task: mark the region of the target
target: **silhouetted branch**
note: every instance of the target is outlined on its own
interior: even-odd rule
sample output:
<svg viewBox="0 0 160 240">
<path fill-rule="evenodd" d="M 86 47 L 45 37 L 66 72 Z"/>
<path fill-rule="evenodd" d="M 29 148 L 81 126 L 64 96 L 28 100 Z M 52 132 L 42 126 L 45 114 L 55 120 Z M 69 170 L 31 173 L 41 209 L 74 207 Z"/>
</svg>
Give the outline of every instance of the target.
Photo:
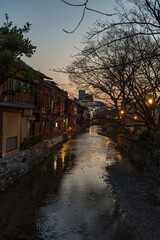
<svg viewBox="0 0 160 240">
<path fill-rule="evenodd" d="M 82 17 L 81 18 L 75 29 L 71 31 L 66 31 L 68 30 L 63 29 L 64 32 L 70 34 L 74 33 L 78 28 L 83 20 L 85 15 L 85 12 L 86 8 L 84 8 L 83 11 Z"/>
<path fill-rule="evenodd" d="M 83 9 L 82 16 L 77 25 L 72 31 L 68 31 L 64 29 L 62 30 L 66 33 L 71 34 L 73 33 L 78 29 L 84 18 L 86 10 L 100 14 L 106 16 L 112 16 L 116 14 L 108 14 L 95 9 L 89 8 L 87 7 L 88 1 L 89 0 L 87 0 L 82 4 L 72 4 L 64 0 L 61 0 L 62 2 L 70 6 L 75 7 L 83 7 Z"/>
<path fill-rule="evenodd" d="M 77 7 L 79 7 L 86 6 L 88 2 L 88 0 L 86 0 L 86 2 L 82 4 L 73 4 L 66 2 L 68 1 L 62 0 L 61 0 L 62 2 L 70 6 Z"/>
</svg>

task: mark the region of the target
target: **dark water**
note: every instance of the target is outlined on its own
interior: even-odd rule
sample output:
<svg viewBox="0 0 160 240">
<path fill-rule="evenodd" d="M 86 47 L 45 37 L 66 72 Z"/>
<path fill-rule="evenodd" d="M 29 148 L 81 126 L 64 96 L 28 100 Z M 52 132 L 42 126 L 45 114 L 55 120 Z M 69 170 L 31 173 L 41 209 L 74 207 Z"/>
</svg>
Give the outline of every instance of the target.
<svg viewBox="0 0 160 240">
<path fill-rule="evenodd" d="M 10 188 L 0 195 L 0 239 L 3 240 L 9 239 L 14 240 L 37 240 L 41 239 L 46 240 L 107 240 L 134 239 L 132 230 L 127 222 L 125 214 L 118 204 L 114 200 L 110 191 L 110 187 L 105 182 L 103 177 L 106 173 L 105 167 L 115 161 L 121 161 L 121 155 L 115 150 L 114 145 L 108 138 L 97 134 L 100 127 L 92 126 L 87 133 L 80 134 L 74 139 L 67 142 L 60 151 L 51 156 L 44 162 L 33 170 Z"/>
</svg>

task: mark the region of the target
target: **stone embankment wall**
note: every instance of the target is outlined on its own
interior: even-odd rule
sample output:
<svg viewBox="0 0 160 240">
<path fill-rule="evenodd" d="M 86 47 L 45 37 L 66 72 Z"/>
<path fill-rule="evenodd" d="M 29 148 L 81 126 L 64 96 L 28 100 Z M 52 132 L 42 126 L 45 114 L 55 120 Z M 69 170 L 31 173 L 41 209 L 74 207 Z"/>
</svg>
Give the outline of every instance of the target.
<svg viewBox="0 0 160 240">
<path fill-rule="evenodd" d="M 147 172 L 159 181 L 160 179 L 160 151 L 154 147 L 151 143 L 147 142 L 138 142 L 132 138 L 121 134 L 120 133 L 117 137 L 117 142 L 120 147 L 133 164 L 134 165 L 141 170 L 147 171 Z"/>
<path fill-rule="evenodd" d="M 54 150 L 55 146 L 59 146 L 58 145 L 63 143 L 64 139 L 64 135 L 60 135 L 60 136 L 47 140 L 35 145 L 32 147 L 23 151 L 15 152 L 17 153 L 2 158 L 1 160 L 0 158 L 0 191 L 4 191 L 5 189 L 11 185 L 18 179 L 31 169 L 34 166 L 43 160 Z"/>
</svg>

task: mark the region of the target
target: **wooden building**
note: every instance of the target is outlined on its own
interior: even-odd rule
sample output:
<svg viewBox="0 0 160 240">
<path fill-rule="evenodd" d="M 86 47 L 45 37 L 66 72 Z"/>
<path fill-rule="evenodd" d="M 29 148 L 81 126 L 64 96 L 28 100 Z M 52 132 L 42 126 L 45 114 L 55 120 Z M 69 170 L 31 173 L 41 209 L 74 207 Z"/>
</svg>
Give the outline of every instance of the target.
<svg viewBox="0 0 160 240">
<path fill-rule="evenodd" d="M 88 111 L 73 100 L 69 99 L 67 92 L 59 88 L 56 83 L 52 81 L 52 79 L 39 72 L 35 71 L 36 78 L 34 82 L 30 83 L 14 79 L 10 79 L 0 86 L 0 97 L 6 91 L 12 91 L 13 94 L 7 95 L 0 103 L 0 156 L 8 155 L 17 151 L 31 146 L 39 141 L 49 139 L 65 132 L 76 132 L 78 124 L 83 124 L 86 120 L 88 116 Z M 20 61 L 20 71 L 31 67 Z"/>
<path fill-rule="evenodd" d="M 37 90 L 39 88 L 39 84 L 43 81 L 44 78 L 48 78 L 44 74 L 38 73 L 38 77 L 32 85 L 32 91 L 30 91 L 29 84 L 19 81 L 20 80 L 9 78 L 4 84 L 0 85 L 0 97 L 6 91 L 15 93 L 14 94 L 10 94 L 5 97 L 0 103 L 0 152 L 2 156 L 10 154 L 20 150 L 22 142 L 26 139 L 36 134 L 33 130 L 33 126 L 37 125 L 32 123 L 37 121 Z M 23 60 L 21 64 L 24 64 L 24 68 L 27 68 Z M 21 65 L 21 71 L 24 70 Z M 37 133 L 40 134 L 40 129 Z"/>
<path fill-rule="evenodd" d="M 43 139 L 46 139 L 57 135 L 58 134 L 62 133 L 66 128 L 66 115 L 67 110 L 65 109 L 66 107 L 66 102 L 68 98 L 67 93 L 61 89 L 52 81 L 44 80 L 42 85 L 39 89 L 38 93 L 37 94 L 37 105 L 39 108 L 39 112 L 40 118 L 42 122 L 42 129 Z"/>
</svg>

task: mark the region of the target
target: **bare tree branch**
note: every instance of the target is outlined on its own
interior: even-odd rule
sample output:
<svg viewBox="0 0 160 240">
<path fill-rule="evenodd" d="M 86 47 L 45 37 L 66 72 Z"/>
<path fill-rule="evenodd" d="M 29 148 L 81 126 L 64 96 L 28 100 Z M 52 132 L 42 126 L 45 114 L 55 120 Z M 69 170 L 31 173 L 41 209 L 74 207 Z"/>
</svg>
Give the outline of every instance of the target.
<svg viewBox="0 0 160 240">
<path fill-rule="evenodd" d="M 83 7 L 82 16 L 77 25 L 72 31 L 68 31 L 64 29 L 62 30 L 66 33 L 71 34 L 75 32 L 79 27 L 83 20 L 85 16 L 86 10 L 100 14 L 106 16 L 112 16 L 116 14 L 108 14 L 95 9 L 89 8 L 87 7 L 88 1 L 89 0 L 87 0 L 82 4 L 72 4 L 64 0 L 61 0 L 62 2 L 70 6 L 75 7 Z"/>
</svg>

